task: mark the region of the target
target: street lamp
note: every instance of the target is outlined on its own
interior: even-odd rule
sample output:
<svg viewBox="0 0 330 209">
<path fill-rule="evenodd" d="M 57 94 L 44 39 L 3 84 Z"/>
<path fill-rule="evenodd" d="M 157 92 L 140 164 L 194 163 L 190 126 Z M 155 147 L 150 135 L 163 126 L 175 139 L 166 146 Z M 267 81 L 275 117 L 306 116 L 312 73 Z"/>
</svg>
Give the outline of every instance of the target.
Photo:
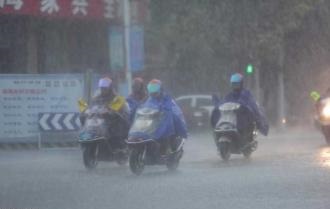
<svg viewBox="0 0 330 209">
<path fill-rule="evenodd" d="M 124 24 L 125 42 L 125 75 L 127 81 L 128 93 L 130 93 L 132 85 L 132 79 L 130 59 L 130 4 L 129 0 L 124 0 Z"/>
</svg>

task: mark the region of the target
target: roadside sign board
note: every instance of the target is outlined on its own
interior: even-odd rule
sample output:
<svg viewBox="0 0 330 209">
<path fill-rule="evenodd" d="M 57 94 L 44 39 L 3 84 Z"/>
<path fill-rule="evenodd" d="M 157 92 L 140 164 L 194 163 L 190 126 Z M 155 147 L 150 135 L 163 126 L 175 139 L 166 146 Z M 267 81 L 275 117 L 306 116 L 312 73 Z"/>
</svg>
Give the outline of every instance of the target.
<svg viewBox="0 0 330 209">
<path fill-rule="evenodd" d="M 63 113 L 70 112 L 74 113 L 79 111 L 77 103 L 78 99 L 84 96 L 84 78 L 83 74 L 47 74 L 43 75 L 37 74 L 14 74 L 7 75 L 0 75 L 0 138 L 10 138 L 29 137 L 38 135 L 39 131 L 39 120 L 38 115 L 45 112 L 54 113 Z"/>
</svg>

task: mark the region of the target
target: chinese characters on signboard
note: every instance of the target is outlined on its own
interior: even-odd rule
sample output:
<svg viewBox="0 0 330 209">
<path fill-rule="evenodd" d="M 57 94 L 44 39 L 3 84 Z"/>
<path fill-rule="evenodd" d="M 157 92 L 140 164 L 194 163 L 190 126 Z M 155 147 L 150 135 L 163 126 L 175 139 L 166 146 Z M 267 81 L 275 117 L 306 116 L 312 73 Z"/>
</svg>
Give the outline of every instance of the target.
<svg viewBox="0 0 330 209">
<path fill-rule="evenodd" d="M 38 126 L 38 114 L 44 112 L 60 113 L 67 112 L 78 112 L 77 102 L 79 98 L 83 97 L 83 92 L 84 86 L 83 79 L 83 75 L 79 74 L 71 75 L 57 75 L 0 75 L 0 118 L 3 118 L 0 122 L 0 136 L 9 138 L 35 136 L 39 133 Z"/>
<path fill-rule="evenodd" d="M 0 0 L 0 14 L 18 14 L 39 16 L 62 17 L 92 18 L 97 19 L 105 19 L 115 21 L 121 21 L 123 18 L 123 0 Z M 131 16 L 133 21 L 142 21 L 145 15 L 146 11 L 146 0 L 141 0 L 137 1 L 131 1 Z"/>
<path fill-rule="evenodd" d="M 3 8 L 7 6 L 11 7 L 15 10 L 20 10 L 22 8 L 23 4 L 23 0 L 0 0 L 0 8 Z"/>
</svg>

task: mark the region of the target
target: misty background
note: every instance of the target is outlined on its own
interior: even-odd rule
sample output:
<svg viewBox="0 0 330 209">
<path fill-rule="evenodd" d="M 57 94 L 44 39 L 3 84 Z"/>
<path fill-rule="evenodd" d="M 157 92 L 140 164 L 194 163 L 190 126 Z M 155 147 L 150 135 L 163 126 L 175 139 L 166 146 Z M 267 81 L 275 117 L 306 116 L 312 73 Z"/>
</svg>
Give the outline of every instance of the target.
<svg viewBox="0 0 330 209">
<path fill-rule="evenodd" d="M 289 125 L 308 125 L 312 122 L 313 103 L 308 96 L 313 89 L 322 93 L 329 87 L 330 71 L 329 67 L 330 43 L 330 0 L 278 0 L 274 1 L 254 0 L 152 0 L 132 0 L 131 5 L 143 4 L 141 15 L 133 19 L 132 24 L 144 27 L 144 66 L 142 71 L 136 72 L 132 76 L 142 76 L 147 80 L 155 77 L 161 79 L 170 93 L 174 96 L 190 94 L 209 94 L 216 93 L 223 97 L 229 90 L 229 78 L 231 73 L 240 72 L 245 74 L 246 86 L 253 91 L 260 105 L 264 107 L 270 121 L 274 126 L 285 116 Z M 42 18 L 31 16 L 2 15 L 0 21 L 0 73 L 82 73 L 91 69 L 97 73 L 109 74 L 116 81 L 125 81 L 125 74 L 111 68 L 109 40 L 109 28 L 122 25 L 121 21 L 95 21 L 91 19 Z M 249 63 L 255 68 L 254 74 L 246 75 L 245 70 Z M 257 80 L 260 88 L 256 88 Z"/>
<path fill-rule="evenodd" d="M 279 117 L 276 111 L 278 104 L 278 75 L 283 72 L 284 82 L 284 91 L 286 103 L 286 116 L 289 124 L 296 125 L 305 125 L 310 123 L 313 105 L 309 97 L 310 91 L 315 90 L 323 92 L 330 86 L 329 52 L 330 48 L 330 1 L 316 0 L 282 0 L 274 1 L 252 0 L 241 0 L 237 1 L 225 0 L 220 1 L 214 0 L 201 1 L 197 0 L 169 0 L 165 1 L 157 0 L 151 0 L 150 5 L 151 17 L 146 27 L 146 41 L 147 71 L 153 75 L 165 79 L 174 94 L 201 93 L 209 93 L 218 92 L 222 96 L 228 91 L 230 74 L 234 72 L 245 72 L 246 66 L 250 63 L 259 70 L 261 92 L 260 103 L 264 107 L 270 121 L 275 124 Z"/>
</svg>

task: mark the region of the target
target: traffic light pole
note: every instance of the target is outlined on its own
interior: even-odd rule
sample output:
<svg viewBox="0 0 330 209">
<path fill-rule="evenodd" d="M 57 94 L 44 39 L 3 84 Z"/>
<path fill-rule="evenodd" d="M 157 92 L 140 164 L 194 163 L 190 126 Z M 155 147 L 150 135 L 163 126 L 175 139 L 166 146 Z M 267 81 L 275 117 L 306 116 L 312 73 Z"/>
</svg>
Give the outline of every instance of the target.
<svg viewBox="0 0 330 209">
<path fill-rule="evenodd" d="M 262 104 L 261 98 L 262 99 L 261 95 L 260 82 L 260 71 L 259 69 L 254 67 L 252 64 L 248 64 L 245 69 L 245 71 L 247 79 L 247 87 L 253 90 L 256 100 L 259 104 Z"/>
</svg>

